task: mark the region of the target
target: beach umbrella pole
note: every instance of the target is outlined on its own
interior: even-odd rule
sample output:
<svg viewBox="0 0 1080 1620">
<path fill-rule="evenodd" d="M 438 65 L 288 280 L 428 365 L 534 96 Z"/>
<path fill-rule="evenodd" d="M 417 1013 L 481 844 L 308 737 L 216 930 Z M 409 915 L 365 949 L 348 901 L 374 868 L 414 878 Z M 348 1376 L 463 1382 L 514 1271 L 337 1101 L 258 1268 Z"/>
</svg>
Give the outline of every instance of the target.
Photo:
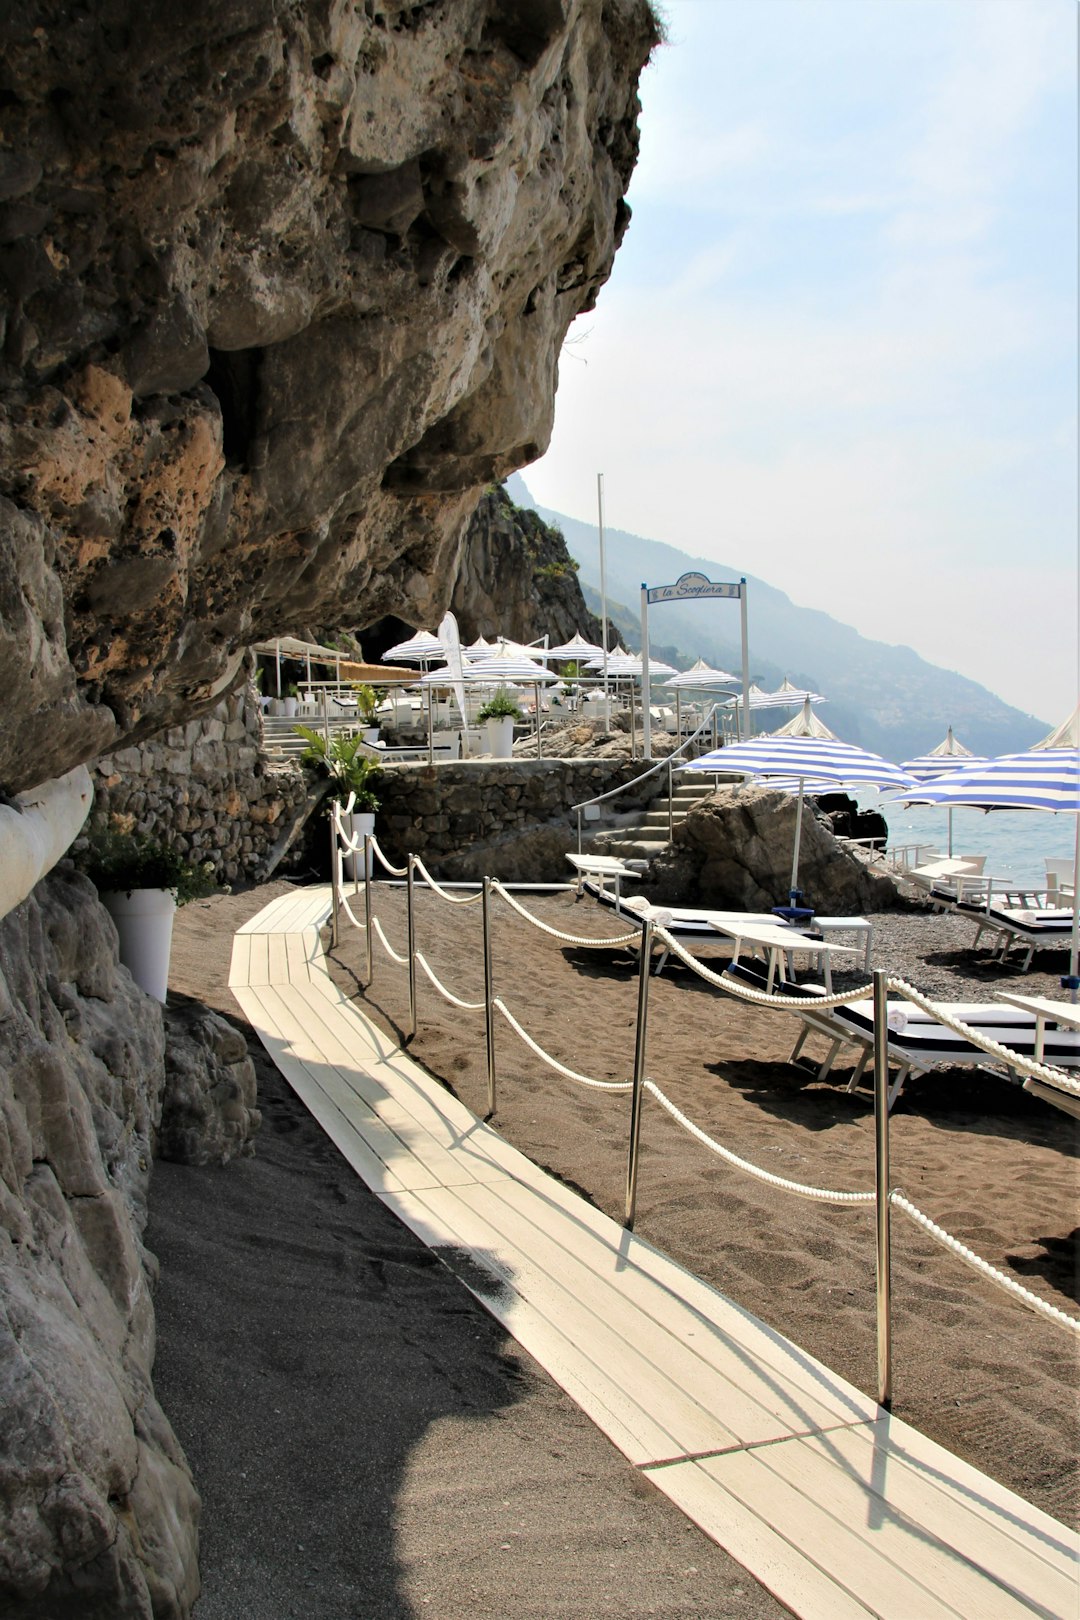
<svg viewBox="0 0 1080 1620">
<path fill-rule="evenodd" d="M 1077 889 L 1077 879 L 1080 872 L 1080 812 L 1075 817 L 1076 826 L 1074 848 L 1073 887 L 1073 914 L 1070 953 L 1069 975 L 1062 983 L 1062 987 L 1069 991 L 1071 1001 L 1075 1003 L 1080 997 L 1080 977 L 1078 977 L 1078 966 L 1080 959 L 1080 899 Z"/>
<path fill-rule="evenodd" d="M 798 873 L 801 844 L 801 835 L 804 800 L 804 786 L 805 778 L 799 778 L 796 806 L 796 824 L 790 884 L 789 902 L 794 905 L 794 897 L 797 891 Z"/>
</svg>

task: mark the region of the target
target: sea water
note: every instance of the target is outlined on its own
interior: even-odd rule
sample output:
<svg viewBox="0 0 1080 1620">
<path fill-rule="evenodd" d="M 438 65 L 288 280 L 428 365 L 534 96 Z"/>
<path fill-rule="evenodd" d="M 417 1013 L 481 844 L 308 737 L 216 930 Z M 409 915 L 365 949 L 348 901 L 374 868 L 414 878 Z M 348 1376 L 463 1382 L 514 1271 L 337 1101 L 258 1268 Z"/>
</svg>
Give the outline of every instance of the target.
<svg viewBox="0 0 1080 1620">
<path fill-rule="evenodd" d="M 1020 887 L 1044 888 L 1047 860 L 1074 858 L 1076 825 L 1074 816 L 1036 811 L 982 811 L 968 807 L 955 807 L 952 812 L 952 854 L 986 855 L 985 873 Z M 910 806 L 890 800 L 872 790 L 856 794 L 860 808 L 880 811 L 889 829 L 889 847 L 919 843 L 933 844 L 943 855 L 950 851 L 948 810 L 939 806 Z"/>
</svg>

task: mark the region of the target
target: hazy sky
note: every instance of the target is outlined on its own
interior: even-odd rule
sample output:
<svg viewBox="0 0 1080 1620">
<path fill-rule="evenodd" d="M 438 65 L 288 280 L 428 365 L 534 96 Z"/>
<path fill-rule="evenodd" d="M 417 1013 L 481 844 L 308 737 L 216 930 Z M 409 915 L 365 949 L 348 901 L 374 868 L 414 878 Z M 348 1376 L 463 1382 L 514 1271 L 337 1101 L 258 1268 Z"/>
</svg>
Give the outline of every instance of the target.
<svg viewBox="0 0 1080 1620">
<path fill-rule="evenodd" d="M 604 472 L 606 522 L 749 571 L 876 639 L 910 644 L 926 658 L 976 679 L 1022 709 L 1057 722 L 1075 705 L 1078 686 L 1077 373 L 1077 7 L 1074 0 L 666 0 L 670 40 L 642 76 L 641 159 L 629 192 L 634 217 L 596 310 L 576 321 L 562 355 L 553 445 L 523 476 L 540 503 L 595 522 L 597 472 Z"/>
</svg>

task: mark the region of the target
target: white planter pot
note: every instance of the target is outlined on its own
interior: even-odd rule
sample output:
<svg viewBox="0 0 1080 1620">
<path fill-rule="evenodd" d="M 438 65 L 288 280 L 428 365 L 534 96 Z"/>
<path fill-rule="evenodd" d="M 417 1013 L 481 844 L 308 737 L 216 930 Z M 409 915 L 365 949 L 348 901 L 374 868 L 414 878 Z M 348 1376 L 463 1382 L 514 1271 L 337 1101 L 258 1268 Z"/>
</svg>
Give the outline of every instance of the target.
<svg viewBox="0 0 1080 1620">
<path fill-rule="evenodd" d="M 362 729 L 362 739 L 364 743 L 373 746 L 377 743 L 379 736 L 379 726 L 375 726 Z"/>
<path fill-rule="evenodd" d="M 171 890 L 137 889 L 104 893 L 100 898 L 112 917 L 119 934 L 119 960 L 131 973 L 136 983 L 147 993 L 164 1004 L 166 999 L 172 932 L 176 906 L 175 896 Z"/>
<path fill-rule="evenodd" d="M 498 758 L 512 758 L 514 719 L 510 716 L 489 717 L 485 723 L 487 731 L 488 753 Z"/>
<path fill-rule="evenodd" d="M 279 698 L 271 698 L 268 703 L 269 715 L 277 717 L 283 716 L 285 712 L 284 705 L 284 700 Z"/>
<path fill-rule="evenodd" d="M 361 838 L 366 834 L 374 834 L 375 813 L 370 811 L 362 812 L 354 811 L 348 815 L 342 814 L 342 824 L 352 839 Z M 369 849 L 367 859 L 367 874 L 364 870 L 363 852 L 359 851 L 354 855 L 349 853 L 343 854 L 343 863 L 346 875 L 351 879 L 358 876 L 372 875 L 373 857 Z"/>
<path fill-rule="evenodd" d="M 293 696 L 282 699 L 284 716 L 292 718 L 296 716 L 298 709 L 298 699 Z"/>
</svg>

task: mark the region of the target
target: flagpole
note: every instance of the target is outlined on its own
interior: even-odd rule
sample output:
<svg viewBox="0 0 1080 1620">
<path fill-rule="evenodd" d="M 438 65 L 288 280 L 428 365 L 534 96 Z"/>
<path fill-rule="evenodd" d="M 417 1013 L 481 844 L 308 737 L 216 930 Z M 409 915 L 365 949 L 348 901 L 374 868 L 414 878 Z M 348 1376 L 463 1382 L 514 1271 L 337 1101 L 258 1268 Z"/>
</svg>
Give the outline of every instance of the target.
<svg viewBox="0 0 1080 1620">
<path fill-rule="evenodd" d="M 605 730 L 609 731 L 611 725 L 608 671 L 608 628 L 603 507 L 603 473 L 597 473 L 597 484 L 600 581 L 602 620 L 604 704 Z"/>
</svg>

